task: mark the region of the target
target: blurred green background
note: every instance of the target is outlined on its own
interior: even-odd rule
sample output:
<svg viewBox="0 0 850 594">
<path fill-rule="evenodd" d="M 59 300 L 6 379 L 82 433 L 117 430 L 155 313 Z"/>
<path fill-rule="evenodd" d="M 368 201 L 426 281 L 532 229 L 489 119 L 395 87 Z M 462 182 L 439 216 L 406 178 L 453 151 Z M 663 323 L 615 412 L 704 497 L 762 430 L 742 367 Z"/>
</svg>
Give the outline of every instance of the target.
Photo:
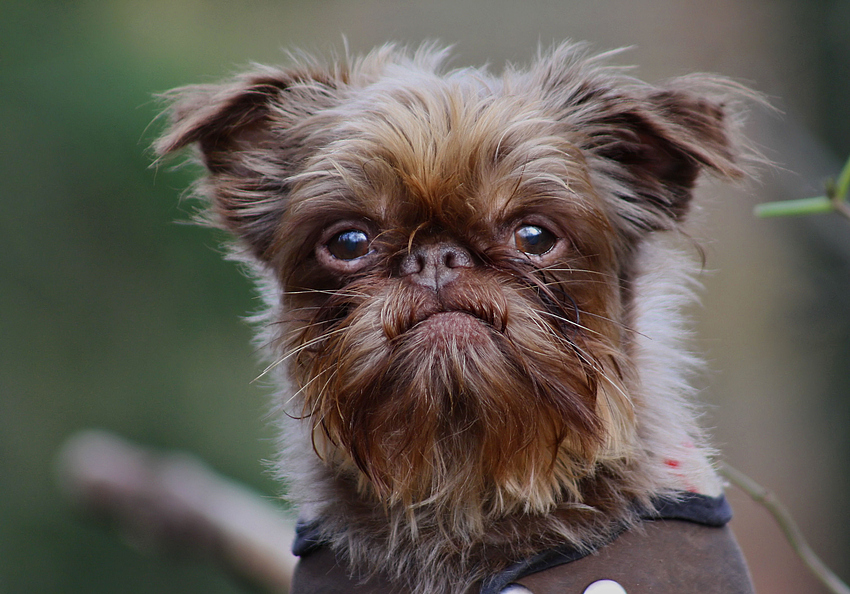
<svg viewBox="0 0 850 594">
<path fill-rule="evenodd" d="M 285 48 L 340 49 L 343 34 L 357 53 L 390 39 L 413 43 L 434 38 L 457 45 L 455 65 L 527 61 L 538 45 L 569 38 L 590 40 L 598 49 L 636 45 L 622 60 L 640 64 L 639 75 L 652 80 L 704 69 L 732 76 L 769 95 L 785 116 L 754 115 L 751 133 L 779 168 L 742 190 L 710 186 L 699 232 L 709 252 L 698 344 L 714 372 L 707 382 L 708 420 L 727 459 L 779 493 L 795 513 L 816 548 L 845 579 L 850 579 L 850 514 L 846 506 L 850 472 L 850 225 L 835 218 L 760 222 L 749 215 L 755 202 L 819 194 L 821 182 L 850 151 L 850 0 L 658 1 L 394 2 L 389 0 L 242 2 L 220 0 L 82 1 L 3 0 L 0 4 L 0 476 L 0 592 L 241 592 L 240 588 L 207 562 L 142 555 L 105 527 L 70 511 L 55 487 L 54 458 L 63 441 L 77 430 L 99 426 L 153 447 L 192 450 L 220 471 L 271 495 L 277 492 L 261 461 L 272 457 L 272 432 L 265 419 L 267 388 L 249 383 L 258 372 L 248 327 L 239 318 L 256 307 L 248 282 L 220 256 L 221 235 L 185 224 L 195 207 L 182 198 L 194 172 L 151 168 L 150 142 L 160 128 L 154 94 L 178 85 L 216 80 L 251 62 L 283 62 Z M 735 526 L 762 592 L 819 592 L 762 511 L 733 492 Z"/>
</svg>

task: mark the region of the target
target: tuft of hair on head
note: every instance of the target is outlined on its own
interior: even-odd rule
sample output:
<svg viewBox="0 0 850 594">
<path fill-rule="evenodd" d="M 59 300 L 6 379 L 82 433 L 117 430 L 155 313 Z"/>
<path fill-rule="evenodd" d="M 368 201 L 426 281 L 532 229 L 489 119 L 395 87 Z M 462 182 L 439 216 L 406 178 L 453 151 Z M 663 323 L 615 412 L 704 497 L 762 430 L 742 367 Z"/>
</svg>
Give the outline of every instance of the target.
<svg viewBox="0 0 850 594">
<path fill-rule="evenodd" d="M 619 230 L 635 239 L 652 230 L 668 229 L 682 221 L 689 209 L 693 187 L 700 171 L 735 180 L 744 177 L 750 152 L 739 131 L 743 102 L 761 102 L 761 97 L 735 82 L 711 75 L 690 75 L 652 86 L 626 74 L 626 69 L 607 64 L 616 52 L 591 55 L 586 44 L 564 43 L 540 54 L 527 70 L 507 69 L 500 82 L 485 71 L 468 70 L 445 73 L 475 77 L 488 82 L 483 92 L 522 95 L 538 100 L 544 116 L 563 125 L 562 129 L 589 158 L 596 182 L 618 199 L 611 207 Z M 162 94 L 168 126 L 153 148 L 160 158 L 193 144 L 208 173 L 198 193 L 208 200 L 212 222 L 238 236 L 258 260 L 269 260 L 273 249 L 275 230 L 296 176 L 318 149 L 333 143 L 342 116 L 356 117 L 352 110 L 337 108 L 356 103 L 359 109 L 368 110 L 362 99 L 386 77 L 401 85 L 442 74 L 448 51 L 432 43 L 412 51 L 390 43 L 361 58 L 337 58 L 325 64 L 304 54 L 289 68 L 257 66 L 225 83 L 187 86 Z"/>
</svg>

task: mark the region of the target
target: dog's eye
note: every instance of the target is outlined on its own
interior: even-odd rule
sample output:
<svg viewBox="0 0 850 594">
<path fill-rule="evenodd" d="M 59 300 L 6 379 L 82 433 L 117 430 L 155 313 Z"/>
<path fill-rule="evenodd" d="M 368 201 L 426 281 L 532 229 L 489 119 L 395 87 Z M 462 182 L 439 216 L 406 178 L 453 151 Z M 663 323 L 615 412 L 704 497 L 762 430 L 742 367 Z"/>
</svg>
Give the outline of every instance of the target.
<svg viewBox="0 0 850 594">
<path fill-rule="evenodd" d="M 557 239 L 554 234 L 543 228 L 535 225 L 526 224 L 518 227 L 514 233 L 515 244 L 518 250 L 530 255 L 541 255 L 550 251 L 556 243 Z"/>
<path fill-rule="evenodd" d="M 353 229 L 348 229 L 340 232 L 333 236 L 326 244 L 329 252 L 336 258 L 342 260 L 352 260 L 366 255 L 369 251 L 369 239 L 367 234 L 361 230 Z"/>
</svg>

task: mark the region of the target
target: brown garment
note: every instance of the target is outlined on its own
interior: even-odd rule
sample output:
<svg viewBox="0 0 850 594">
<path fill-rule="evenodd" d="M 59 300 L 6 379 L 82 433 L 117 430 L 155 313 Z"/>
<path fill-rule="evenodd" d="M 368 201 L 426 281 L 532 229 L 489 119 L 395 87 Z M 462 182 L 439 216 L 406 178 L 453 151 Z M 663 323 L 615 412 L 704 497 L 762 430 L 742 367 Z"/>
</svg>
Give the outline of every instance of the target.
<svg viewBox="0 0 850 594">
<path fill-rule="evenodd" d="M 516 581 L 536 594 L 581 594 L 587 586 L 598 580 L 607 579 L 618 582 L 628 594 L 689 594 L 753 594 L 754 590 L 744 559 L 729 527 L 715 528 L 684 521 L 665 520 L 647 522 L 639 529 L 626 532 L 596 553 L 565 565 L 557 566 L 522 578 Z"/>
<path fill-rule="evenodd" d="M 753 594 L 754 590 L 741 552 L 729 527 L 711 527 L 680 520 L 659 520 L 646 522 L 638 528 L 624 533 L 611 543 L 592 554 L 572 562 L 560 565 L 517 579 L 514 583 L 523 585 L 534 594 L 582 594 L 591 583 L 604 579 L 615 580 L 630 594 Z M 385 579 L 374 578 L 362 584 L 349 576 L 329 548 L 323 547 L 302 558 L 296 569 L 291 594 L 410 594 L 407 588 L 393 585 Z"/>
<path fill-rule="evenodd" d="M 356 578 L 349 577 L 346 569 L 338 561 L 334 553 L 327 547 L 322 547 L 299 560 L 295 570 L 292 587 L 290 594 L 409 594 L 409 589 L 398 586 L 394 587 L 389 581 L 381 577 L 374 577 L 363 584 Z"/>
</svg>

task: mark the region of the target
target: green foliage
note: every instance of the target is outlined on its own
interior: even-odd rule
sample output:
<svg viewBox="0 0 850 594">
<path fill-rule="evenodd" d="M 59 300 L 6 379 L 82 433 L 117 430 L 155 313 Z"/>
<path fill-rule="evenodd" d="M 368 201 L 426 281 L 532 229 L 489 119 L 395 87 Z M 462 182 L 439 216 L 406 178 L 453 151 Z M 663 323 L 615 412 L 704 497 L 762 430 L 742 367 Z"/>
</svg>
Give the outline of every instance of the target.
<svg viewBox="0 0 850 594">
<path fill-rule="evenodd" d="M 157 129 L 153 92 L 191 81 L 197 75 L 179 67 L 179 61 L 157 63 L 140 57 L 111 27 L 104 4 L 5 0 L 0 6 L 2 73 L 0 100 L 0 151 L 2 158 L 0 240 L 0 478 L 0 592 L 239 592 L 216 568 L 191 562 L 167 562 L 140 554 L 121 543 L 113 532 L 71 515 L 54 484 L 53 456 L 63 440 L 77 429 L 101 426 L 148 444 L 197 452 L 219 469 L 271 494 L 275 488 L 259 461 L 271 455 L 270 430 L 263 426 L 264 391 L 249 384 L 258 369 L 249 345 L 250 331 L 238 317 L 253 309 L 249 285 L 232 265 L 222 262 L 218 247 L 221 237 L 205 229 L 176 223 L 189 221 L 194 205 L 177 199 L 190 180 L 189 172 L 152 169 L 148 146 Z"/>
</svg>

